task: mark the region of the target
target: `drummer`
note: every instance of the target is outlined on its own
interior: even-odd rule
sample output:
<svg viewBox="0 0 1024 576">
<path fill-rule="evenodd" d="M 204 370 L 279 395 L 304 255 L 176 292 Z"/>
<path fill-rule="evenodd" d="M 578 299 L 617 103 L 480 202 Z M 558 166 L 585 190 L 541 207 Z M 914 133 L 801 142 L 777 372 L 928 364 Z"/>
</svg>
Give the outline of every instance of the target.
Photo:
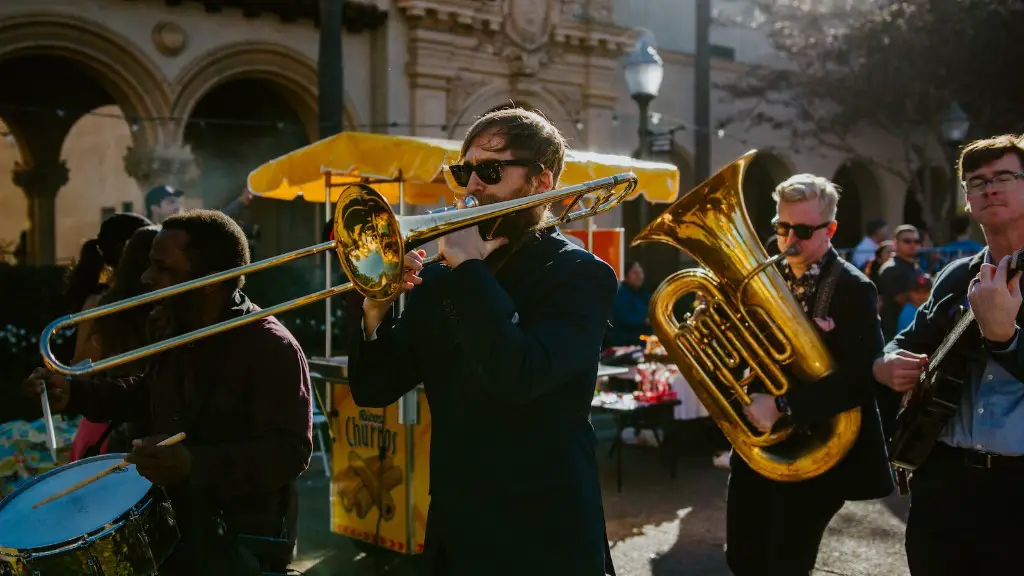
<svg viewBox="0 0 1024 576">
<path fill-rule="evenodd" d="M 146 420 L 150 436 L 136 441 L 127 461 L 135 464 L 139 474 L 165 489 L 173 505 L 181 536 L 180 544 L 160 571 L 161 575 L 261 574 L 261 570 L 285 572 L 293 550 L 297 520 L 296 478 L 307 468 L 312 451 L 310 377 L 302 349 L 288 330 L 274 316 L 162 353 L 148 364 L 143 374 L 134 378 L 69 380 L 38 368 L 23 387 L 38 398 L 45 380 L 53 410 L 79 412 L 95 422 L 124 419 Z M 154 240 L 143 282 L 150 291 L 248 264 L 251 258 L 244 233 L 232 219 L 217 211 L 198 210 L 170 216 Z M 165 338 L 260 310 L 242 292 L 244 276 L 214 286 L 192 290 L 162 301 L 158 307 Z M 258 558 L 238 545 L 236 535 L 252 535 L 277 539 L 276 552 Z M 154 445 L 178 431 L 188 434 L 184 442 L 162 448 Z"/>
</svg>

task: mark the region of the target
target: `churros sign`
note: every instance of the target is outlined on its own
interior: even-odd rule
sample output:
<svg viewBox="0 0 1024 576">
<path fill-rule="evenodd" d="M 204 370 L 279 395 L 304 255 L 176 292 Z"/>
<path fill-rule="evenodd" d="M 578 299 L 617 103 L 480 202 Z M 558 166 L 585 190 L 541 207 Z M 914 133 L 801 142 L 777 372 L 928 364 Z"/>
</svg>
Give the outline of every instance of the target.
<svg viewBox="0 0 1024 576">
<path fill-rule="evenodd" d="M 332 523 L 334 532 L 371 543 L 377 538 L 376 545 L 407 554 L 407 500 L 405 483 L 409 482 L 406 466 L 405 428 L 397 423 L 397 410 L 392 407 L 387 410 L 362 408 L 355 404 L 347 387 L 336 386 L 335 406 L 337 410 L 338 441 L 334 444 L 332 456 Z M 377 534 L 378 518 L 380 522 L 379 538 Z"/>
</svg>

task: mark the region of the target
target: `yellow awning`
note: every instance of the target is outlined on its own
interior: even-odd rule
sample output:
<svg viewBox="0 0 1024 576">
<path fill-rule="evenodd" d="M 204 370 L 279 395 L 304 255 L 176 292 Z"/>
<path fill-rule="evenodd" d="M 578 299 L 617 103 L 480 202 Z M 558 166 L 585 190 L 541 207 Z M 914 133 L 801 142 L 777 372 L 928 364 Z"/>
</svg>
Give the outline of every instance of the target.
<svg viewBox="0 0 1024 576">
<path fill-rule="evenodd" d="M 249 174 L 248 186 L 255 195 L 268 198 L 291 200 L 301 196 L 307 201 L 321 203 L 325 201 L 325 172 L 331 172 L 332 201 L 336 200 L 346 184 L 367 179 L 391 181 L 372 184 L 392 205 L 399 202 L 399 179 L 403 182 L 406 203 L 433 205 L 452 202 L 458 189 L 443 166 L 459 160 L 461 141 L 357 132 L 344 132 L 306 146 L 262 165 Z M 560 186 L 568 186 L 619 173 L 633 171 L 639 179 L 638 192 L 653 202 L 672 202 L 678 193 L 679 171 L 671 164 L 637 160 L 629 157 L 569 151 L 560 181 Z"/>
</svg>

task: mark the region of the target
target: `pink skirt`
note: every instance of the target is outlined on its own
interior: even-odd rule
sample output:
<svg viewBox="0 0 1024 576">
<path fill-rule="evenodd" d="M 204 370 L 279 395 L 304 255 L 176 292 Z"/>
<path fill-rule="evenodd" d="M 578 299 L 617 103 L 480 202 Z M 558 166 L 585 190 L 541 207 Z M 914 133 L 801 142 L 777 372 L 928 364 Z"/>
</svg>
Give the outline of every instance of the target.
<svg viewBox="0 0 1024 576">
<path fill-rule="evenodd" d="M 69 462 L 74 462 L 83 458 L 88 449 L 97 443 L 97 442 L 110 425 L 106 422 L 102 423 L 95 423 L 84 418 L 82 418 L 72 443 Z M 104 442 L 98 454 L 103 454 L 107 453 L 109 442 L 109 436 Z"/>
</svg>

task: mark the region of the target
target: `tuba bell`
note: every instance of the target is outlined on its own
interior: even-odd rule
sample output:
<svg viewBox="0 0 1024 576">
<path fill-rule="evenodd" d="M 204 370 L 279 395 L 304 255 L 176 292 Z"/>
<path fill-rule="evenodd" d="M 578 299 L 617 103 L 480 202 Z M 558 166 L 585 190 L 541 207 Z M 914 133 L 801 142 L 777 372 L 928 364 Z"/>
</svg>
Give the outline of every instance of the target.
<svg viewBox="0 0 1024 576">
<path fill-rule="evenodd" d="M 650 322 L 665 350 L 737 452 L 751 468 L 767 478 L 779 481 L 797 481 L 813 478 L 831 469 L 847 455 L 858 437 L 861 418 L 860 408 L 851 409 L 817 425 L 796 427 L 780 422 L 768 433 L 762 433 L 745 419 L 742 408 L 751 402 L 749 394 L 755 391 L 780 396 L 792 386 L 822 385 L 815 382 L 837 368 L 818 332 L 774 266 L 785 254 L 770 258 L 754 232 L 743 202 L 741 180 L 757 151 L 750 151 L 683 196 L 633 239 L 631 245 L 659 241 L 683 250 L 701 264 L 701 268 L 678 271 L 667 278 L 653 294 L 650 305 Z M 693 293 L 704 297 L 704 304 L 678 321 L 673 308 L 682 296 Z"/>
</svg>

